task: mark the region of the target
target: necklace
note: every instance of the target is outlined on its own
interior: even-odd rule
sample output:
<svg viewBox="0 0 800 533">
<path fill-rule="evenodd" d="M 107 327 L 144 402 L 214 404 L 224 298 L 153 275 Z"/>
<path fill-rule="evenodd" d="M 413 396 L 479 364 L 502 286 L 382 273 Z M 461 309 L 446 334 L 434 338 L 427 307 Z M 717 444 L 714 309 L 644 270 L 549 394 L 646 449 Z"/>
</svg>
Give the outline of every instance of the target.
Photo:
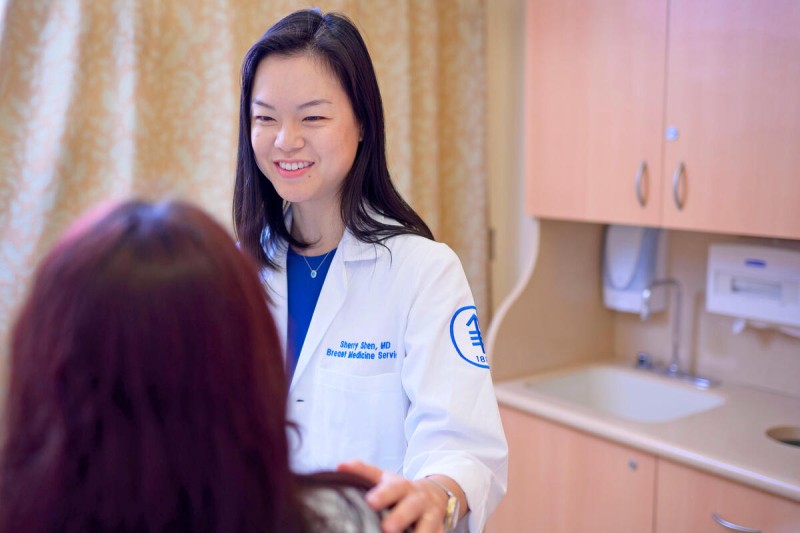
<svg viewBox="0 0 800 533">
<path fill-rule="evenodd" d="M 306 257 L 307 256 L 302 256 L 308 267 L 310 271 L 310 276 L 312 279 L 317 277 L 317 272 L 319 268 L 323 265 L 327 258 L 335 249 L 335 248 L 324 255 L 322 260 L 316 268 L 312 268 Z"/>
</svg>

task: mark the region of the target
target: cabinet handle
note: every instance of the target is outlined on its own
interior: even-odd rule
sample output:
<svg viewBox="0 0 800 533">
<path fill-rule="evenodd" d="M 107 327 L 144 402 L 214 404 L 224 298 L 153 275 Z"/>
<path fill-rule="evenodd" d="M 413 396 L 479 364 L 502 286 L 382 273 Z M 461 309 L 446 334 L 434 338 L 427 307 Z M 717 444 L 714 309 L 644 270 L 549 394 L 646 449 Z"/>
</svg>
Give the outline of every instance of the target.
<svg viewBox="0 0 800 533">
<path fill-rule="evenodd" d="M 646 203 L 646 199 L 644 194 L 642 185 L 643 183 L 643 179 L 647 169 L 646 161 L 642 161 L 639 166 L 635 178 L 635 189 L 637 200 L 640 206 L 644 207 Z"/>
<path fill-rule="evenodd" d="M 678 166 L 673 174 L 672 183 L 673 200 L 678 210 L 683 210 L 684 204 L 680 197 L 679 188 L 684 171 L 685 167 L 683 162 L 679 162 Z"/>
<path fill-rule="evenodd" d="M 761 533 L 762 530 L 738 525 L 728 521 L 719 516 L 716 512 L 712 512 L 712 517 L 715 522 L 720 525 L 729 530 L 738 532 L 743 533 Z"/>
</svg>

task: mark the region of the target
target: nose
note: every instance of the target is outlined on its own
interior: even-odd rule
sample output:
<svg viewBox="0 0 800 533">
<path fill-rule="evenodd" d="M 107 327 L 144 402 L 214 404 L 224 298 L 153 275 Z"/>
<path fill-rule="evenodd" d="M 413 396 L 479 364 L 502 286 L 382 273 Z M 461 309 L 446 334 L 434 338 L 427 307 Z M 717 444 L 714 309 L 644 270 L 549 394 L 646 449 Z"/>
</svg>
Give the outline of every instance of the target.
<svg viewBox="0 0 800 533">
<path fill-rule="evenodd" d="M 293 152 L 303 147 L 304 143 L 303 137 L 299 128 L 290 123 L 284 123 L 279 130 L 275 140 L 275 147 L 285 152 Z"/>
</svg>

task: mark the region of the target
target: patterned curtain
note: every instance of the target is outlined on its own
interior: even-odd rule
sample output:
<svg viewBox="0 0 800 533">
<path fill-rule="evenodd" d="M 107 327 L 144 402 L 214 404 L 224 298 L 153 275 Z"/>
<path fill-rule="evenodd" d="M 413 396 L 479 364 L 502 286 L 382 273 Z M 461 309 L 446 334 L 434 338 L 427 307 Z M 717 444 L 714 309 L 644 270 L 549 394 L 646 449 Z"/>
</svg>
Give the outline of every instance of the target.
<svg viewBox="0 0 800 533">
<path fill-rule="evenodd" d="M 37 262 L 70 221 L 99 200 L 135 196 L 147 198 L 181 198 L 198 203 L 229 228 L 238 116 L 239 66 L 246 49 L 279 17 L 309 5 L 299 1 L 227 0 L 0 0 L 0 342 L 0 370 L 4 365 L 9 329 Z M 317 2 L 322 10 L 348 14 L 359 26 L 370 49 L 382 89 L 387 120 L 390 170 L 401 193 L 430 225 L 437 239 L 453 246 L 465 266 L 479 309 L 488 312 L 487 212 L 484 143 L 484 8 L 482 0 L 344 0 Z"/>
</svg>

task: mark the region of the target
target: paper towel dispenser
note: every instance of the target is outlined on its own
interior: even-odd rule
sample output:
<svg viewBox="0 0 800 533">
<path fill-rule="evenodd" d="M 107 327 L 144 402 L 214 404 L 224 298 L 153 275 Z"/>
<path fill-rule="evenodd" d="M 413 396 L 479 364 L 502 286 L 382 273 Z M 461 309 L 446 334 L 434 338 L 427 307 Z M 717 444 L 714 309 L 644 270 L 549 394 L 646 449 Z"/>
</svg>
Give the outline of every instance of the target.
<svg viewBox="0 0 800 533">
<path fill-rule="evenodd" d="M 800 326 L 800 251 L 774 247 L 734 244 L 712 244 L 709 249 L 706 288 L 706 309 L 710 312 L 781 325 Z"/>
</svg>

